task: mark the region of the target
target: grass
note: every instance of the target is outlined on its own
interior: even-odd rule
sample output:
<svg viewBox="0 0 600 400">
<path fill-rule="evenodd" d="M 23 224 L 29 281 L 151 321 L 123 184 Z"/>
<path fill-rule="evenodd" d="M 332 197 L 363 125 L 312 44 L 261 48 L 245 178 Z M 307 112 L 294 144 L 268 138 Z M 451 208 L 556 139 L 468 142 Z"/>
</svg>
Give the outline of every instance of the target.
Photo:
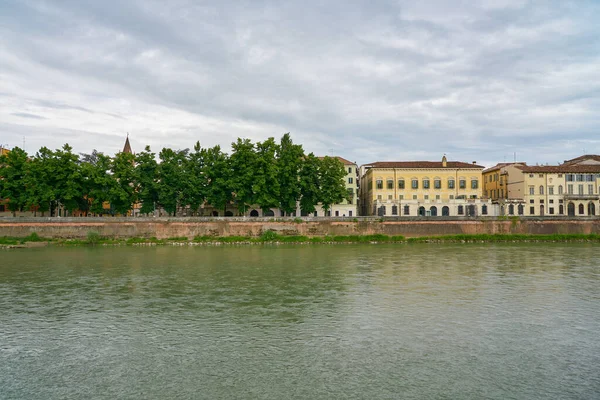
<svg viewBox="0 0 600 400">
<path fill-rule="evenodd" d="M 253 243 L 257 244 L 264 243 L 431 243 L 484 242 L 488 243 L 511 242 L 600 242 L 600 234 L 464 234 L 420 237 L 406 238 L 400 235 L 392 236 L 380 234 L 366 235 L 331 235 L 320 237 L 311 237 L 300 235 L 283 235 L 271 230 L 266 230 L 259 237 L 245 236 L 197 236 L 192 239 L 194 243 Z M 91 231 L 87 233 L 87 239 L 51 239 L 43 238 L 34 233 L 26 237 L 0 237 L 0 246 L 20 245 L 29 242 L 47 241 L 57 245 L 68 245 L 72 246 L 85 245 L 140 245 L 144 244 L 161 245 L 183 241 L 188 242 L 188 238 L 178 237 L 163 239 L 139 237 L 134 237 L 126 239 L 101 237 L 97 232 Z"/>
</svg>

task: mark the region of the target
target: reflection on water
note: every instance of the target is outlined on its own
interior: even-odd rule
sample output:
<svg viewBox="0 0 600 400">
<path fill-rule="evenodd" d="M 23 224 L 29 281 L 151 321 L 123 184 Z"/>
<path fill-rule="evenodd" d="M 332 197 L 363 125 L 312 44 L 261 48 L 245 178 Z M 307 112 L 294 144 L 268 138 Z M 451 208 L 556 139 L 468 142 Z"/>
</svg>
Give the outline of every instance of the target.
<svg viewBox="0 0 600 400">
<path fill-rule="evenodd" d="M 403 245 L 343 245 L 120 248 L 50 248 L 0 252 L 0 399 L 149 398 L 379 399 L 396 398 L 588 399 L 600 397 L 600 264 L 597 244 L 515 244 Z"/>
</svg>

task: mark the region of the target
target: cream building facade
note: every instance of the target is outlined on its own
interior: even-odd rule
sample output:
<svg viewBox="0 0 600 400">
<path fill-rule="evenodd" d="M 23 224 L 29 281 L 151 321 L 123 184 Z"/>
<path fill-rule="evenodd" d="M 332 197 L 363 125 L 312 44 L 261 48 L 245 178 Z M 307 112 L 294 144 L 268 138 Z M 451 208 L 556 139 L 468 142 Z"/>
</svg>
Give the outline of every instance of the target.
<svg viewBox="0 0 600 400">
<path fill-rule="evenodd" d="M 497 209 L 493 206 L 490 200 L 482 198 L 482 166 L 472 163 L 449 161 L 444 156 L 440 162 L 420 161 L 377 162 L 361 166 L 360 197 L 361 215 L 372 216 L 459 216 L 498 215 Z"/>
<path fill-rule="evenodd" d="M 542 216 L 557 216 L 586 217 L 598 215 L 600 206 L 600 156 L 594 155 L 586 155 L 567 161 L 559 165 L 528 166 L 524 163 L 500 164 L 488 169 L 484 170 L 484 194 L 489 195 L 493 202 L 499 205 L 501 215 Z M 494 186 L 497 178 L 498 187 Z"/>
</svg>

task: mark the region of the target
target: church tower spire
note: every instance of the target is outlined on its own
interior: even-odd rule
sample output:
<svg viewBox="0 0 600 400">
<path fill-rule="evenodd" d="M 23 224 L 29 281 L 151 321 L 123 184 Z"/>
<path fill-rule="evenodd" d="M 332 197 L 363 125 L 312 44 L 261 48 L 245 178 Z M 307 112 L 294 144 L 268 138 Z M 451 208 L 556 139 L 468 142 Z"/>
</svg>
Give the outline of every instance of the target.
<svg viewBox="0 0 600 400">
<path fill-rule="evenodd" d="M 127 153 L 132 154 L 132 151 L 128 136 L 130 135 L 127 132 L 127 136 L 126 141 L 124 147 L 122 151 L 123 153 Z"/>
</svg>

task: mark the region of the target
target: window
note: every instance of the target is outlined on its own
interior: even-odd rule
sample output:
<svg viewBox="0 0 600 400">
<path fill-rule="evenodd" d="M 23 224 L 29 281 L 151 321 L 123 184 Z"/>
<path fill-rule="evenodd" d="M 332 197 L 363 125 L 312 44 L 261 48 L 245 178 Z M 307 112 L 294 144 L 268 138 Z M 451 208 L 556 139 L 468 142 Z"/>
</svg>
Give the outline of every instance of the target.
<svg viewBox="0 0 600 400">
<path fill-rule="evenodd" d="M 413 200 L 417 200 L 417 195 L 413 195 L 412 199 L 413 197 Z"/>
<path fill-rule="evenodd" d="M 458 215 L 464 215 L 464 206 L 460 205 L 458 207 Z"/>
<path fill-rule="evenodd" d="M 590 182 L 594 181 L 594 175 L 586 175 L 586 181 Z"/>
<path fill-rule="evenodd" d="M 482 215 L 486 215 L 488 214 L 488 210 L 487 205 L 483 204 L 485 205 L 482 205 Z"/>
<path fill-rule="evenodd" d="M 531 206 L 530 209 L 530 210 L 529 214 L 531 215 L 535 214 L 535 207 Z"/>
<path fill-rule="evenodd" d="M 583 204 L 579 204 L 578 210 L 579 208 L 579 214 L 582 215 L 584 214 L 584 206 Z"/>
<path fill-rule="evenodd" d="M 388 179 L 386 182 L 386 185 L 387 189 L 391 189 L 395 188 L 393 186 L 393 181 L 392 179 Z"/>
<path fill-rule="evenodd" d="M 377 195 L 377 200 L 382 200 L 382 195 Z"/>
<path fill-rule="evenodd" d="M 543 185 L 540 185 L 539 188 L 539 193 L 540 195 L 544 195 L 544 189 Z"/>
<path fill-rule="evenodd" d="M 348 178 L 348 183 L 351 184 L 353 184 L 353 178 L 351 177 Z"/>
<path fill-rule="evenodd" d="M 563 187 L 564 186 L 560 185 L 558 187 L 558 194 L 561 195 L 563 194 Z"/>
<path fill-rule="evenodd" d="M 436 195 L 436 200 L 440 200 L 440 195 Z"/>
<path fill-rule="evenodd" d="M 399 195 L 399 200 L 403 200 L 404 199 L 404 195 L 400 194 L 402 195 Z"/>
<path fill-rule="evenodd" d="M 568 194 L 573 194 L 573 186 L 574 185 L 571 184 L 567 185 L 568 190 L 567 191 Z"/>
<path fill-rule="evenodd" d="M 549 214 L 554 214 L 554 208 L 552 207 L 551 206 L 548 210 Z"/>
<path fill-rule="evenodd" d="M 424 178 L 426 179 L 423 179 L 423 188 L 425 189 L 429 189 L 430 187 L 430 180 L 428 178 Z"/>
<path fill-rule="evenodd" d="M 466 180 L 464 179 L 460 179 L 459 182 L 459 188 L 462 189 L 466 189 Z"/>
<path fill-rule="evenodd" d="M 450 189 L 454 189 L 455 187 L 455 183 L 454 179 L 450 178 L 448 181 L 448 188 Z"/>
<path fill-rule="evenodd" d="M 538 178 L 542 178 L 545 176 L 542 174 L 537 175 L 540 177 Z"/>
<path fill-rule="evenodd" d="M 590 184 L 589 186 L 588 184 L 588 194 L 592 195 L 593 193 L 594 195 L 594 185 Z"/>
<path fill-rule="evenodd" d="M 569 182 L 573 182 L 574 180 L 574 175 L 572 174 L 567 174 L 566 177 L 566 181 Z"/>
<path fill-rule="evenodd" d="M 534 177 L 534 174 L 529 174 L 529 177 L 532 178 Z"/>
<path fill-rule="evenodd" d="M 472 179 L 471 182 L 471 189 L 478 189 L 478 180 L 474 179 Z"/>
<path fill-rule="evenodd" d="M 553 186 L 549 186 L 548 189 L 548 195 L 554 195 L 554 188 Z"/>
<path fill-rule="evenodd" d="M 509 215 L 514 215 L 514 205 L 512 204 L 510 204 L 508 208 Z"/>
<path fill-rule="evenodd" d="M 336 217 L 339 216 L 339 210 L 337 210 L 336 209 L 335 214 Z"/>
<path fill-rule="evenodd" d="M 580 182 L 584 181 L 584 175 L 582 174 L 577 174 L 576 179 L 579 183 Z"/>
<path fill-rule="evenodd" d="M 399 179 L 398 182 L 398 188 L 401 189 L 405 189 L 405 183 L 404 179 Z"/>
<path fill-rule="evenodd" d="M 554 199 L 549 199 L 549 203 L 552 204 L 554 204 Z"/>
<path fill-rule="evenodd" d="M 398 207 L 395 205 L 393 205 L 392 208 L 392 215 L 398 215 Z"/>
<path fill-rule="evenodd" d="M 449 199 L 451 200 L 454 199 L 454 195 L 449 195 Z"/>
<path fill-rule="evenodd" d="M 410 215 L 410 207 L 407 205 L 404 206 L 403 214 L 406 215 Z"/>
<path fill-rule="evenodd" d="M 578 187 L 578 193 L 579 195 L 583 195 L 584 193 L 584 186 L 583 184 L 579 184 Z"/>
<path fill-rule="evenodd" d="M 523 215 L 524 213 L 524 208 L 523 204 L 519 204 L 518 207 L 518 215 Z"/>
<path fill-rule="evenodd" d="M 376 188 L 379 189 L 383 189 L 383 181 L 381 179 L 377 179 L 376 182 Z"/>
<path fill-rule="evenodd" d="M 429 195 L 424 195 L 424 200 L 428 200 L 429 199 Z"/>
<path fill-rule="evenodd" d="M 564 207 L 563 205 L 559 205 L 559 213 L 560 215 L 564 214 Z"/>
<path fill-rule="evenodd" d="M 411 185 L 412 189 L 418 189 L 418 179 L 413 178 L 411 181 Z"/>
<path fill-rule="evenodd" d="M 544 199 L 540 199 L 539 203 L 540 201 L 540 204 L 544 204 Z"/>
<path fill-rule="evenodd" d="M 437 189 L 441 189 L 441 180 L 436 178 L 434 181 L 434 188 Z"/>
<path fill-rule="evenodd" d="M 388 200 L 392 200 L 393 199 L 393 195 L 389 194 L 391 195 L 388 195 Z"/>
<path fill-rule="evenodd" d="M 352 173 L 352 168 L 350 167 L 349 166 L 348 171 L 349 174 Z"/>
<path fill-rule="evenodd" d="M 563 174 L 558 174 L 558 178 L 562 178 L 563 176 Z"/>
<path fill-rule="evenodd" d="M 349 216 L 352 217 L 353 216 L 352 211 L 353 210 L 349 210 Z"/>
<path fill-rule="evenodd" d="M 487 176 L 484 176 L 484 183 L 487 183 Z"/>
<path fill-rule="evenodd" d="M 533 204 L 534 203 L 534 199 L 530 199 L 530 204 Z"/>
<path fill-rule="evenodd" d="M 535 190 L 534 186 L 529 186 L 529 195 L 533 195 L 535 194 L 534 192 L 534 188 Z"/>
</svg>

